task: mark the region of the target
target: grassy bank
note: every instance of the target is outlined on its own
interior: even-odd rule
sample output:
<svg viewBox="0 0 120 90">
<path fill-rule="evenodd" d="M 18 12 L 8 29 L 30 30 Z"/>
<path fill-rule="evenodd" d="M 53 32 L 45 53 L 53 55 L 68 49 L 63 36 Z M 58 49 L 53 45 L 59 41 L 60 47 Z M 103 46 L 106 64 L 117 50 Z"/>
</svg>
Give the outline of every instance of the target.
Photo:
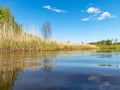
<svg viewBox="0 0 120 90">
<path fill-rule="evenodd" d="M 116 38 L 115 40 L 113 39 L 111 40 L 109 39 L 100 41 L 94 42 L 92 42 L 89 44 L 94 45 L 95 45 L 100 48 L 100 50 L 106 51 L 104 50 L 111 51 L 120 51 L 120 42 L 118 42 Z"/>
<path fill-rule="evenodd" d="M 54 41 L 48 42 L 40 40 L 34 40 L 24 41 L 24 40 L 22 41 L 18 41 L 6 39 L 2 40 L 0 40 L 0 49 L 1 51 L 16 52 L 21 52 L 26 51 L 24 52 L 33 51 L 58 51 L 62 50 L 63 51 L 68 50 L 66 51 L 77 50 L 89 50 L 96 49 L 96 47 L 91 45 L 76 45 L 72 44 L 72 45 L 60 43 L 58 43 Z"/>
<path fill-rule="evenodd" d="M 115 50 L 118 51 L 116 50 L 120 51 L 120 45 L 118 44 L 114 44 L 112 45 L 98 45 L 96 46 L 100 47 L 101 50 Z"/>
<path fill-rule="evenodd" d="M 0 51 L 11 52 L 20 52 L 37 51 L 49 51 L 66 50 L 88 50 L 95 49 L 96 47 L 92 45 L 88 45 L 72 44 L 59 43 L 55 41 L 51 41 L 43 40 L 38 36 L 34 34 L 30 34 L 29 31 L 27 34 L 24 30 L 23 25 L 20 24 L 15 21 L 14 17 L 9 9 L 9 8 L 1 6 L 0 7 Z M 49 32 L 47 31 L 46 31 L 44 32 Z M 45 33 L 44 33 L 45 35 L 47 34 Z M 45 26 L 44 28 L 46 28 Z"/>
</svg>

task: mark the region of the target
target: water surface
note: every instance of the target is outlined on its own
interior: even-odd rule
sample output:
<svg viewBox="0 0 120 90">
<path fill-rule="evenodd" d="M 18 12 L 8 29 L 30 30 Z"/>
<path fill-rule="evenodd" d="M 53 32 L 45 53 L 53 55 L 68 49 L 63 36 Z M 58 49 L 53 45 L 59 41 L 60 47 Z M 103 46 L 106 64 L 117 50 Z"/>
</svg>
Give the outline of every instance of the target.
<svg viewBox="0 0 120 90">
<path fill-rule="evenodd" d="M 8 53 L 0 54 L 0 90 L 120 90 L 120 52 L 43 52 L 39 53 L 20 53 L 16 54 Z"/>
</svg>

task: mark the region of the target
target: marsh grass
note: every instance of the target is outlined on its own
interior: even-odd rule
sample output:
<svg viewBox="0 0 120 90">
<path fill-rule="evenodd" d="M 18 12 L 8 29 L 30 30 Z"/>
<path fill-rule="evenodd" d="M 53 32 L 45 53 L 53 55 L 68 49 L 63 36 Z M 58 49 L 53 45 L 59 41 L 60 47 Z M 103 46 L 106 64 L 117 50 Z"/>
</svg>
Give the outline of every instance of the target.
<svg viewBox="0 0 120 90">
<path fill-rule="evenodd" d="M 68 50 L 66 51 L 79 50 L 87 50 L 96 49 L 96 47 L 92 47 L 87 45 L 76 45 L 72 44 L 74 45 L 61 44 L 56 42 L 57 41 L 52 41 L 48 42 L 37 38 L 38 39 L 31 39 L 30 41 L 30 38 L 27 42 L 27 40 L 23 40 L 19 39 L 21 40 L 17 39 L 19 40 L 10 39 L 6 39 L 0 40 L 0 50 L 4 51 L 13 52 L 22 52 L 26 51 L 24 52 L 35 51 L 63 51 Z"/>
<path fill-rule="evenodd" d="M 33 52 L 40 51 L 49 51 L 66 50 L 88 50 L 97 48 L 95 47 L 90 46 L 88 45 L 81 45 L 79 44 L 80 45 L 65 43 L 60 43 L 56 41 L 48 41 L 41 39 L 40 35 L 39 37 L 39 33 L 38 31 L 34 25 L 30 25 L 30 27 L 29 28 L 25 30 L 21 24 L 19 24 L 15 21 L 13 16 L 10 10 L 6 7 L 0 6 L 0 51 L 3 52 L 5 51 L 10 52 L 28 52 L 33 51 L 31 52 L 35 51 Z"/>
<path fill-rule="evenodd" d="M 5 25 L 7 26 L 4 26 L 4 28 L 0 28 L 0 51 L 15 52 L 28 52 L 35 51 L 33 52 L 40 51 L 59 51 L 57 50 L 61 51 L 59 50 L 65 51 L 65 50 L 69 51 L 74 50 L 86 50 L 95 49 L 96 47 L 92 45 L 84 45 L 76 44 L 64 43 L 60 43 L 56 41 L 47 41 L 40 38 L 41 37 L 36 34 L 35 33 L 33 34 L 31 33 L 34 32 L 36 32 L 35 28 L 34 31 L 33 30 L 34 29 L 30 26 L 32 30 L 28 29 L 30 30 L 28 31 L 32 31 L 33 32 L 28 32 L 26 33 L 23 28 L 19 28 L 21 29 L 18 33 L 14 32 L 17 30 L 12 30 L 12 28 L 7 28 L 11 26 L 9 26 Z"/>
</svg>

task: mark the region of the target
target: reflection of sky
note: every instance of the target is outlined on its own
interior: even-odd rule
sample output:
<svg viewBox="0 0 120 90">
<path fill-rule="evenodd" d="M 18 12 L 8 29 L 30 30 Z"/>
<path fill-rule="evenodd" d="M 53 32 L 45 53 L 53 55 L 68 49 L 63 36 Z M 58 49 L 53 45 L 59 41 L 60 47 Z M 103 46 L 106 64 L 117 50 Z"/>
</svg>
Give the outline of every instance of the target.
<svg viewBox="0 0 120 90">
<path fill-rule="evenodd" d="M 59 58 L 58 59 L 59 66 L 60 65 L 67 67 L 87 67 L 85 66 L 90 67 L 91 67 L 95 68 L 93 67 L 98 68 L 113 68 L 114 69 L 118 67 L 120 62 L 119 56 L 114 53 L 104 53 L 106 54 L 102 53 L 98 53 L 92 52 L 94 53 L 90 53 L 84 54 L 84 52 L 82 57 L 80 52 L 80 56 L 78 53 L 75 57 L 75 53 L 72 58 L 72 54 L 70 57 L 66 57 L 64 56 L 63 58 L 63 56 Z M 99 67 L 101 66 L 109 66 L 107 67 Z M 111 58 L 107 57 L 110 56 L 111 56 Z M 103 56 L 105 57 L 100 57 Z"/>
<path fill-rule="evenodd" d="M 105 90 L 103 89 L 108 88 L 110 90 L 119 90 L 120 87 L 119 78 L 120 73 L 117 75 L 115 71 L 113 72 L 105 70 L 105 71 L 100 69 L 84 68 L 73 68 L 68 67 L 64 68 L 60 67 L 54 67 L 51 72 L 47 73 L 42 70 L 39 70 L 24 72 L 24 75 L 22 76 L 23 80 L 18 80 L 16 81 L 16 85 L 13 87 L 17 90 L 23 89 L 23 88 L 35 90 L 58 90 L 56 89 L 65 90 L 85 90 L 82 88 L 85 88 L 89 90 L 101 90 L 99 89 Z M 24 87 L 27 86 L 30 85 L 30 87 Z M 113 73 L 115 74 L 112 74 Z"/>
<path fill-rule="evenodd" d="M 87 90 L 85 89 L 92 90 L 100 90 L 108 89 L 108 90 L 112 89 L 112 90 L 120 88 L 119 86 L 120 81 L 119 80 L 120 73 L 118 72 L 119 70 L 119 68 L 113 67 L 103 67 L 98 64 L 102 64 L 116 64 L 120 63 L 120 62 L 117 58 L 117 60 L 114 58 L 100 58 L 101 54 L 93 52 L 92 53 L 88 52 L 84 52 L 80 53 L 76 52 L 78 53 L 73 53 L 59 54 L 59 56 L 54 61 L 52 58 L 47 61 L 50 63 L 56 62 L 57 64 L 57 66 L 51 66 L 51 70 L 49 72 L 45 72 L 47 71 L 41 67 L 39 67 L 33 71 L 30 71 L 26 70 L 21 78 L 23 78 L 23 80 L 21 81 L 17 80 L 15 85 L 14 88 L 19 90 L 24 88 L 29 89 L 35 90 L 39 89 L 44 90 L 73 90 L 74 87 L 74 90 Z M 45 60 L 43 59 L 41 59 L 37 61 L 39 61 L 43 62 Z M 27 87 L 27 88 L 24 86 L 28 86 L 28 85 L 33 87 Z M 114 55 L 113 53 L 109 53 L 107 54 L 112 54 L 113 57 Z M 47 59 L 45 57 L 46 61 Z M 26 84 L 23 84 L 24 83 Z"/>
<path fill-rule="evenodd" d="M 92 90 L 102 90 L 106 89 L 111 90 L 119 90 L 120 86 L 120 67 L 116 67 L 116 65 L 119 65 L 120 61 L 118 54 L 120 53 L 106 53 L 86 52 L 72 52 L 70 53 L 61 53 L 57 54 L 57 53 L 53 55 L 49 53 L 50 54 L 42 54 L 37 56 L 37 55 L 33 57 L 29 55 L 24 57 L 23 59 L 21 56 L 20 60 L 14 60 L 12 57 L 9 62 L 1 61 L 2 68 L 0 68 L 0 70 L 3 70 L 5 66 L 2 64 L 8 63 L 8 65 L 16 64 L 15 70 L 20 68 L 19 67 L 19 65 L 15 63 L 21 63 L 22 66 L 23 64 L 22 70 L 16 71 L 12 71 L 12 69 L 11 68 L 11 73 L 15 72 L 16 73 L 17 73 L 15 77 L 14 84 L 8 87 L 12 87 L 13 85 L 14 90 L 87 90 L 85 89 Z M 112 58 L 108 58 L 106 57 L 104 58 L 98 57 L 102 55 L 100 54 L 104 55 L 103 54 L 107 55 L 107 54 L 112 56 Z M 31 63 L 29 67 L 24 67 L 27 63 Z M 8 78 L 9 74 L 10 73 L 5 73 Z M 0 78 L 2 76 L 1 72 L 0 74 Z M 1 79 L 4 80 L 6 82 L 7 80 L 5 79 Z M 19 58 L 20 57 L 16 57 L 15 59 Z"/>
</svg>

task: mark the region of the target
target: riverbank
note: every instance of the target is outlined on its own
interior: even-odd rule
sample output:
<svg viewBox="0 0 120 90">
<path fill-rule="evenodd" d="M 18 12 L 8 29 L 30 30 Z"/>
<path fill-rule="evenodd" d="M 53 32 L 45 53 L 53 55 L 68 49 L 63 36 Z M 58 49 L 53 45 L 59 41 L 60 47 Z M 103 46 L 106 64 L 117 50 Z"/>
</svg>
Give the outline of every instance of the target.
<svg viewBox="0 0 120 90">
<path fill-rule="evenodd" d="M 110 45 L 95 45 L 100 48 L 100 51 L 120 51 L 120 45 L 118 44 L 114 44 Z"/>
<path fill-rule="evenodd" d="M 0 9 L 0 13 L 1 11 L 0 16 L 1 16 L 0 21 L 0 52 L 28 52 L 45 51 L 64 51 L 81 50 L 89 50 L 96 49 L 96 46 L 94 45 L 88 45 L 74 44 L 69 42 L 65 43 L 61 43 L 57 41 L 53 41 L 49 39 L 51 38 L 49 37 L 51 33 L 50 26 L 48 25 L 50 25 L 49 23 L 43 24 L 43 30 L 44 38 L 40 36 L 37 33 L 37 35 L 34 33 L 32 33 L 37 31 L 37 30 L 33 28 L 35 27 L 30 27 L 30 29 L 26 30 L 25 30 L 23 25 L 16 22 L 14 18 L 14 17 L 9 9 L 9 8 L 1 6 Z M 46 31 L 46 27 L 47 27 L 49 26 L 49 30 Z M 27 31 L 29 32 L 24 32 Z"/>
<path fill-rule="evenodd" d="M 81 50 L 89 50 L 98 49 L 95 45 L 91 45 L 83 44 L 85 45 L 79 44 L 69 44 L 59 43 L 55 41 L 49 41 L 49 42 L 42 40 L 38 39 L 40 40 L 28 40 L 30 41 L 25 40 L 19 41 L 21 40 L 16 40 L 2 39 L 4 40 L 0 40 L 0 51 L 5 52 L 29 52 L 44 51 L 66 51 Z"/>
</svg>

